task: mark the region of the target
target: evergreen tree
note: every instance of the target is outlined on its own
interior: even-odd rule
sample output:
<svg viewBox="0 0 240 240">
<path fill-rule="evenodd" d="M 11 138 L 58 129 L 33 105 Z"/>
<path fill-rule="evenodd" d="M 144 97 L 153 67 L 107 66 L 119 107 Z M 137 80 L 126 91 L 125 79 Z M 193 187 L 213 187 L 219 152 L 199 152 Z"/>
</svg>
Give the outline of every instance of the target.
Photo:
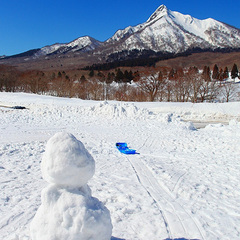
<svg viewBox="0 0 240 240">
<path fill-rule="evenodd" d="M 206 82 L 212 81 L 211 80 L 211 74 L 210 67 L 208 66 L 204 66 L 203 73 L 202 72 L 203 78 Z"/>
<path fill-rule="evenodd" d="M 89 73 L 89 77 L 91 78 L 94 77 L 94 70 L 92 69 Z"/>
<path fill-rule="evenodd" d="M 87 80 L 86 79 L 84 75 L 82 75 L 80 79 L 80 82 L 83 83 Z"/>
<path fill-rule="evenodd" d="M 232 79 L 236 79 L 234 78 L 238 77 L 238 69 L 236 64 L 234 64 L 232 69 L 231 74 Z"/>
<path fill-rule="evenodd" d="M 123 72 L 122 72 L 118 67 L 115 79 L 116 82 L 123 82 L 124 76 Z"/>
<path fill-rule="evenodd" d="M 129 74 L 127 70 L 125 70 L 124 73 L 123 81 L 126 82 L 128 82 L 129 76 Z"/>
<path fill-rule="evenodd" d="M 114 73 L 110 73 L 109 71 L 106 82 L 108 84 L 112 83 L 115 78 L 115 74 Z"/>
<path fill-rule="evenodd" d="M 219 74 L 220 76 L 219 71 L 217 64 L 215 64 L 213 69 L 212 78 L 212 79 L 219 80 Z"/>
<path fill-rule="evenodd" d="M 99 71 L 97 75 L 98 77 L 101 82 L 105 82 L 105 75 L 101 72 Z"/>
<path fill-rule="evenodd" d="M 132 81 L 134 77 L 133 74 L 133 73 L 130 69 L 129 76 L 129 80 Z"/>
<path fill-rule="evenodd" d="M 133 81 L 133 76 L 132 71 L 129 71 L 129 72 L 126 70 L 125 69 L 124 76 L 124 82 L 131 82 L 132 79 Z"/>
<path fill-rule="evenodd" d="M 219 72 L 219 79 L 221 82 L 224 78 L 223 77 L 223 72 L 222 67 Z"/>
<path fill-rule="evenodd" d="M 170 71 L 168 76 L 169 80 L 175 80 L 176 72 L 176 70 L 172 68 Z"/>
<path fill-rule="evenodd" d="M 225 67 L 223 74 L 223 79 L 225 79 L 229 78 L 229 71 L 227 67 Z"/>
<path fill-rule="evenodd" d="M 62 74 L 59 70 L 58 74 L 58 78 L 61 78 L 62 76 Z"/>
</svg>

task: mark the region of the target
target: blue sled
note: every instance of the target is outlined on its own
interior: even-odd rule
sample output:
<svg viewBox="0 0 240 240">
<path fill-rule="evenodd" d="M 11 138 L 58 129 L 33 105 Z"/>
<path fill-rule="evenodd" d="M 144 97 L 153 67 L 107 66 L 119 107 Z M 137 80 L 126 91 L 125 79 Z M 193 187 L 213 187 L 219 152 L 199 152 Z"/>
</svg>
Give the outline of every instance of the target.
<svg viewBox="0 0 240 240">
<path fill-rule="evenodd" d="M 116 146 L 121 153 L 128 154 L 136 154 L 136 150 L 132 149 L 130 149 L 128 148 L 127 143 L 119 143 L 121 142 L 117 143 L 116 142 Z"/>
</svg>

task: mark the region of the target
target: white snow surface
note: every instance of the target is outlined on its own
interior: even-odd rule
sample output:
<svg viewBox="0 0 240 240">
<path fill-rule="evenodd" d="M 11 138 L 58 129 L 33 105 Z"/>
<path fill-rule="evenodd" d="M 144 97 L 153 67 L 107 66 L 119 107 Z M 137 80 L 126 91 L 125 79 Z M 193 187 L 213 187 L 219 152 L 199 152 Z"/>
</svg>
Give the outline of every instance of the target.
<svg viewBox="0 0 240 240">
<path fill-rule="evenodd" d="M 85 185 L 91 179 L 94 174 L 95 170 L 95 161 L 89 153 L 85 148 L 81 141 L 77 140 L 73 135 L 65 132 L 61 132 L 55 134 L 47 143 L 44 155 L 42 160 L 41 167 L 43 179 L 50 183 L 68 187 L 81 187 Z"/>
<path fill-rule="evenodd" d="M 112 240 L 179 239 L 203 239 L 207 240 L 226 239 L 240 239 L 240 190 L 239 185 L 240 163 L 240 102 L 224 103 L 203 103 L 199 104 L 185 103 L 140 103 L 83 101 L 79 99 L 60 98 L 22 93 L 0 93 L 0 116 L 1 122 L 0 137 L 0 239 L 9 240 L 31 240 L 29 226 L 41 203 L 41 190 L 46 189 L 43 198 L 52 197 L 60 190 L 62 198 L 59 207 L 65 207 L 64 203 L 74 206 L 79 204 L 83 206 L 85 202 L 67 201 L 70 190 L 55 188 L 44 180 L 41 175 L 41 160 L 46 151 L 47 141 L 58 132 L 69 132 L 82 142 L 87 150 L 95 160 L 96 167 L 94 176 L 88 182 L 92 195 L 100 200 L 110 211 L 113 227 Z M 123 155 L 115 147 L 115 142 L 127 142 L 130 147 L 137 150 L 139 154 L 133 155 Z M 3 107 L 4 106 L 24 106 L 28 109 L 20 110 Z M 195 122 L 205 122 L 201 129 L 194 128 Z M 66 207 L 66 220 L 61 224 L 69 224 L 67 214 L 71 211 Z M 87 217 L 79 211 L 75 213 L 82 217 Z M 91 223 L 89 229 L 94 230 L 94 223 Z M 52 209 L 49 205 L 49 216 Z"/>
</svg>

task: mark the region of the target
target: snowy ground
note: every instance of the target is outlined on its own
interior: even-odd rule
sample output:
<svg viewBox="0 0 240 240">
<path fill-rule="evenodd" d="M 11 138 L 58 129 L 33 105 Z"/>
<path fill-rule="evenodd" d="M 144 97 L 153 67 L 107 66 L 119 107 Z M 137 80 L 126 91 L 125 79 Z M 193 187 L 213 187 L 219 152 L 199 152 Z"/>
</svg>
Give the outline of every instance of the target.
<svg viewBox="0 0 240 240">
<path fill-rule="evenodd" d="M 29 240 L 29 224 L 41 202 L 40 197 L 41 191 L 47 184 L 41 177 L 40 164 L 47 140 L 56 132 L 65 131 L 72 133 L 83 142 L 96 161 L 96 172 L 89 184 L 92 190 L 92 195 L 102 201 L 110 211 L 113 225 L 113 235 L 112 240 L 130 240 L 197 239 L 213 240 L 220 239 L 240 240 L 240 189 L 239 185 L 240 165 L 240 103 L 213 104 L 169 103 L 120 103 L 116 102 L 104 103 L 74 99 L 68 99 L 19 93 L 0 93 L 0 106 L 11 106 L 20 105 L 29 108 L 22 110 L 0 107 L 0 191 L 0 239 L 9 240 Z M 141 154 L 135 155 L 123 155 L 114 147 L 117 141 L 124 141 Z M 184 121 L 201 122 L 216 122 L 203 128 L 196 130 L 191 123 Z"/>
</svg>

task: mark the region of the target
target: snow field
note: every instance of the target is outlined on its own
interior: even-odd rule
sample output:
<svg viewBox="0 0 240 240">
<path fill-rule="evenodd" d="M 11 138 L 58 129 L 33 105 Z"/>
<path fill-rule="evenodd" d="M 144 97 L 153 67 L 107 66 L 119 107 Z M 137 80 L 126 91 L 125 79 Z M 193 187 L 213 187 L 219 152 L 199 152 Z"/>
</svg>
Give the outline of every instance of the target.
<svg viewBox="0 0 240 240">
<path fill-rule="evenodd" d="M 124 239 L 128 240 L 180 238 L 187 239 L 240 239 L 240 204 L 239 175 L 240 169 L 239 162 L 240 150 L 239 146 L 240 134 L 239 113 L 240 103 L 218 104 L 142 103 L 121 103 L 115 102 L 103 103 L 25 94 L 0 93 L 0 105 L 23 105 L 30 108 L 26 110 L 0 109 L 1 126 L 0 131 L 1 136 L 0 145 L 0 186 L 1 190 L 0 205 L 0 236 L 7 240 L 30 240 L 29 226 L 31 221 L 41 203 L 40 194 L 46 183 L 41 177 L 40 166 L 41 160 L 45 150 L 47 140 L 57 132 L 62 131 L 71 132 L 81 141 L 94 158 L 96 166 L 95 174 L 88 183 L 93 195 L 103 202 L 110 212 L 113 226 L 112 240 Z M 192 120 L 211 120 L 211 115 L 218 116 L 214 120 L 223 120 L 225 124 L 209 124 L 204 128 L 196 130 L 192 124 L 181 120 L 184 116 Z M 125 141 L 140 154 L 131 156 L 122 155 L 115 147 L 115 142 Z M 134 118 L 135 113 L 139 114 Z"/>
<path fill-rule="evenodd" d="M 32 141 L 29 143 L 18 143 L 0 144 L 0 173 L 1 171 L 0 180 L 1 184 L 0 211 L 1 218 L 0 219 L 0 239 L 26 239 L 25 231 L 27 231 L 27 236 L 29 236 L 29 226 L 31 219 L 36 211 L 41 202 L 39 191 L 47 184 L 41 179 L 40 165 L 42 154 L 44 151 L 44 143 Z"/>
</svg>

